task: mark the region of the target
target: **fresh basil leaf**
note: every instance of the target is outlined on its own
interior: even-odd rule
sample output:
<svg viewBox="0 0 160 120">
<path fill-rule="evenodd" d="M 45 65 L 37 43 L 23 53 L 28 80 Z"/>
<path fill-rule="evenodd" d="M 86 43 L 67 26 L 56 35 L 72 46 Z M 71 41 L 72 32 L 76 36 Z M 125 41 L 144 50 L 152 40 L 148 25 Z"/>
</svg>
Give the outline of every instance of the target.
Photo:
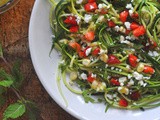
<svg viewBox="0 0 160 120">
<path fill-rule="evenodd" d="M 12 118 L 13 119 L 17 118 L 21 116 L 25 113 L 26 109 L 25 105 L 22 103 L 16 103 L 9 105 L 7 109 L 5 111 L 3 115 L 4 119 Z"/>
<path fill-rule="evenodd" d="M 4 80 L 0 81 L 0 86 L 6 87 L 10 87 L 13 83 L 13 81 L 11 80 Z"/>
</svg>

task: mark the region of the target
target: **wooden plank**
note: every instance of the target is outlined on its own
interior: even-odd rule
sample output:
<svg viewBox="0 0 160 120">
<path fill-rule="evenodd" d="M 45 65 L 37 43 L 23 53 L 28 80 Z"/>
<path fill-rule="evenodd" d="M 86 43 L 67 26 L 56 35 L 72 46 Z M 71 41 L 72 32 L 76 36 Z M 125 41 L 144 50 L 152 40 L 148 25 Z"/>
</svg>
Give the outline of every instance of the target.
<svg viewBox="0 0 160 120">
<path fill-rule="evenodd" d="M 23 72 L 25 80 L 21 89 L 21 93 L 24 97 L 29 99 L 36 103 L 40 111 L 40 116 L 39 120 L 41 119 L 44 120 L 74 120 L 76 119 L 67 113 L 57 105 L 47 93 L 39 81 L 37 76 L 36 75 L 30 58 L 28 42 L 28 29 L 31 12 L 34 2 L 34 0 L 21 0 L 16 6 L 5 13 L 0 15 L 0 40 L 3 46 L 5 56 L 10 63 L 12 63 L 18 59 L 22 61 L 21 67 L 21 71 Z M 17 100 L 16 96 L 12 93 L 8 95 L 13 101 Z M 2 112 L 3 112 L 5 108 L 1 109 L 0 110 L 0 119 L 2 119 Z M 25 116 L 21 118 L 17 120 L 27 120 L 29 119 Z M 0 66 L 4 65 L 2 62 Z M 12 101 L 8 101 L 8 103 L 10 102 Z"/>
</svg>

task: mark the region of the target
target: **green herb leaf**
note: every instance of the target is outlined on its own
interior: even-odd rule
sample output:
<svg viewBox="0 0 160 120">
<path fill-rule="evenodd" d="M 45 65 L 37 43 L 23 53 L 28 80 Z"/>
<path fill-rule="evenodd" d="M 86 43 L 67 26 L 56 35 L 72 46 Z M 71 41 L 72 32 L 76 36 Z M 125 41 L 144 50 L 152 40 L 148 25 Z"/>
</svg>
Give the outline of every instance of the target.
<svg viewBox="0 0 160 120">
<path fill-rule="evenodd" d="M 6 73 L 7 72 L 2 69 L 0 69 L 0 79 L 9 80 L 14 81 L 14 78 L 10 75 Z"/>
<path fill-rule="evenodd" d="M 10 87 L 13 83 L 13 81 L 11 80 L 4 80 L 0 81 L 0 86 L 6 87 Z"/>
<path fill-rule="evenodd" d="M 14 80 L 13 86 L 16 88 L 19 88 L 21 85 L 24 79 L 22 74 L 20 70 L 20 66 L 21 62 L 19 60 L 15 62 L 12 69 L 12 74 L 14 78 L 15 82 Z"/>
<path fill-rule="evenodd" d="M 21 116 L 25 113 L 26 109 L 25 105 L 22 103 L 16 103 L 9 105 L 7 109 L 5 111 L 3 115 L 4 119 L 12 118 L 13 119 L 17 118 Z"/>
<path fill-rule="evenodd" d="M 90 97 L 90 91 L 88 90 L 84 90 L 86 91 L 83 91 L 82 95 L 83 95 L 85 102 L 88 103 L 89 102 L 94 103 L 95 100 L 94 99 Z"/>
</svg>

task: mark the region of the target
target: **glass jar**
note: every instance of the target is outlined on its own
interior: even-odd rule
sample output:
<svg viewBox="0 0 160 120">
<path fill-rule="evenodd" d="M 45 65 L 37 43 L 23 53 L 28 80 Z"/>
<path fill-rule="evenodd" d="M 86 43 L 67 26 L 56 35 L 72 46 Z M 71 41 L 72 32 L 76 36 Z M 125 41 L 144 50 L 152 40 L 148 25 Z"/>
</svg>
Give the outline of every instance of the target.
<svg viewBox="0 0 160 120">
<path fill-rule="evenodd" d="M 0 14 L 6 11 L 12 7 L 20 1 L 18 0 L 0 0 Z"/>
</svg>

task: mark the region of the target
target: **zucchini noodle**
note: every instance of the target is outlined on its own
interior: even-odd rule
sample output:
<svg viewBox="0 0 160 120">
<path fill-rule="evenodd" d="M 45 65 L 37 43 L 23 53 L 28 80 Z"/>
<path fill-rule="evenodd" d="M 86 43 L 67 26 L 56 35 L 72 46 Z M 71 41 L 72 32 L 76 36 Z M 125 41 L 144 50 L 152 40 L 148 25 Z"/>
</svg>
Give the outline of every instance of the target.
<svg viewBox="0 0 160 120">
<path fill-rule="evenodd" d="M 51 52 L 54 48 L 62 53 L 62 62 L 60 62 L 58 72 L 57 85 L 67 107 L 68 104 L 60 85 L 60 80 L 62 79 L 64 84 L 69 90 L 75 94 L 82 95 L 86 103 L 91 102 L 93 103 L 102 102 L 106 103 L 106 110 L 110 107 L 133 110 L 131 109 L 142 109 L 142 110 L 160 106 L 160 3 L 155 0 L 110 0 L 60 0 L 58 3 L 53 0 L 49 0 L 51 5 L 50 16 L 50 22 L 52 31 L 54 36 L 53 38 Z M 72 85 L 78 87 L 79 90 L 72 87 Z M 67 75 L 69 75 L 69 80 L 67 80 Z"/>
</svg>

